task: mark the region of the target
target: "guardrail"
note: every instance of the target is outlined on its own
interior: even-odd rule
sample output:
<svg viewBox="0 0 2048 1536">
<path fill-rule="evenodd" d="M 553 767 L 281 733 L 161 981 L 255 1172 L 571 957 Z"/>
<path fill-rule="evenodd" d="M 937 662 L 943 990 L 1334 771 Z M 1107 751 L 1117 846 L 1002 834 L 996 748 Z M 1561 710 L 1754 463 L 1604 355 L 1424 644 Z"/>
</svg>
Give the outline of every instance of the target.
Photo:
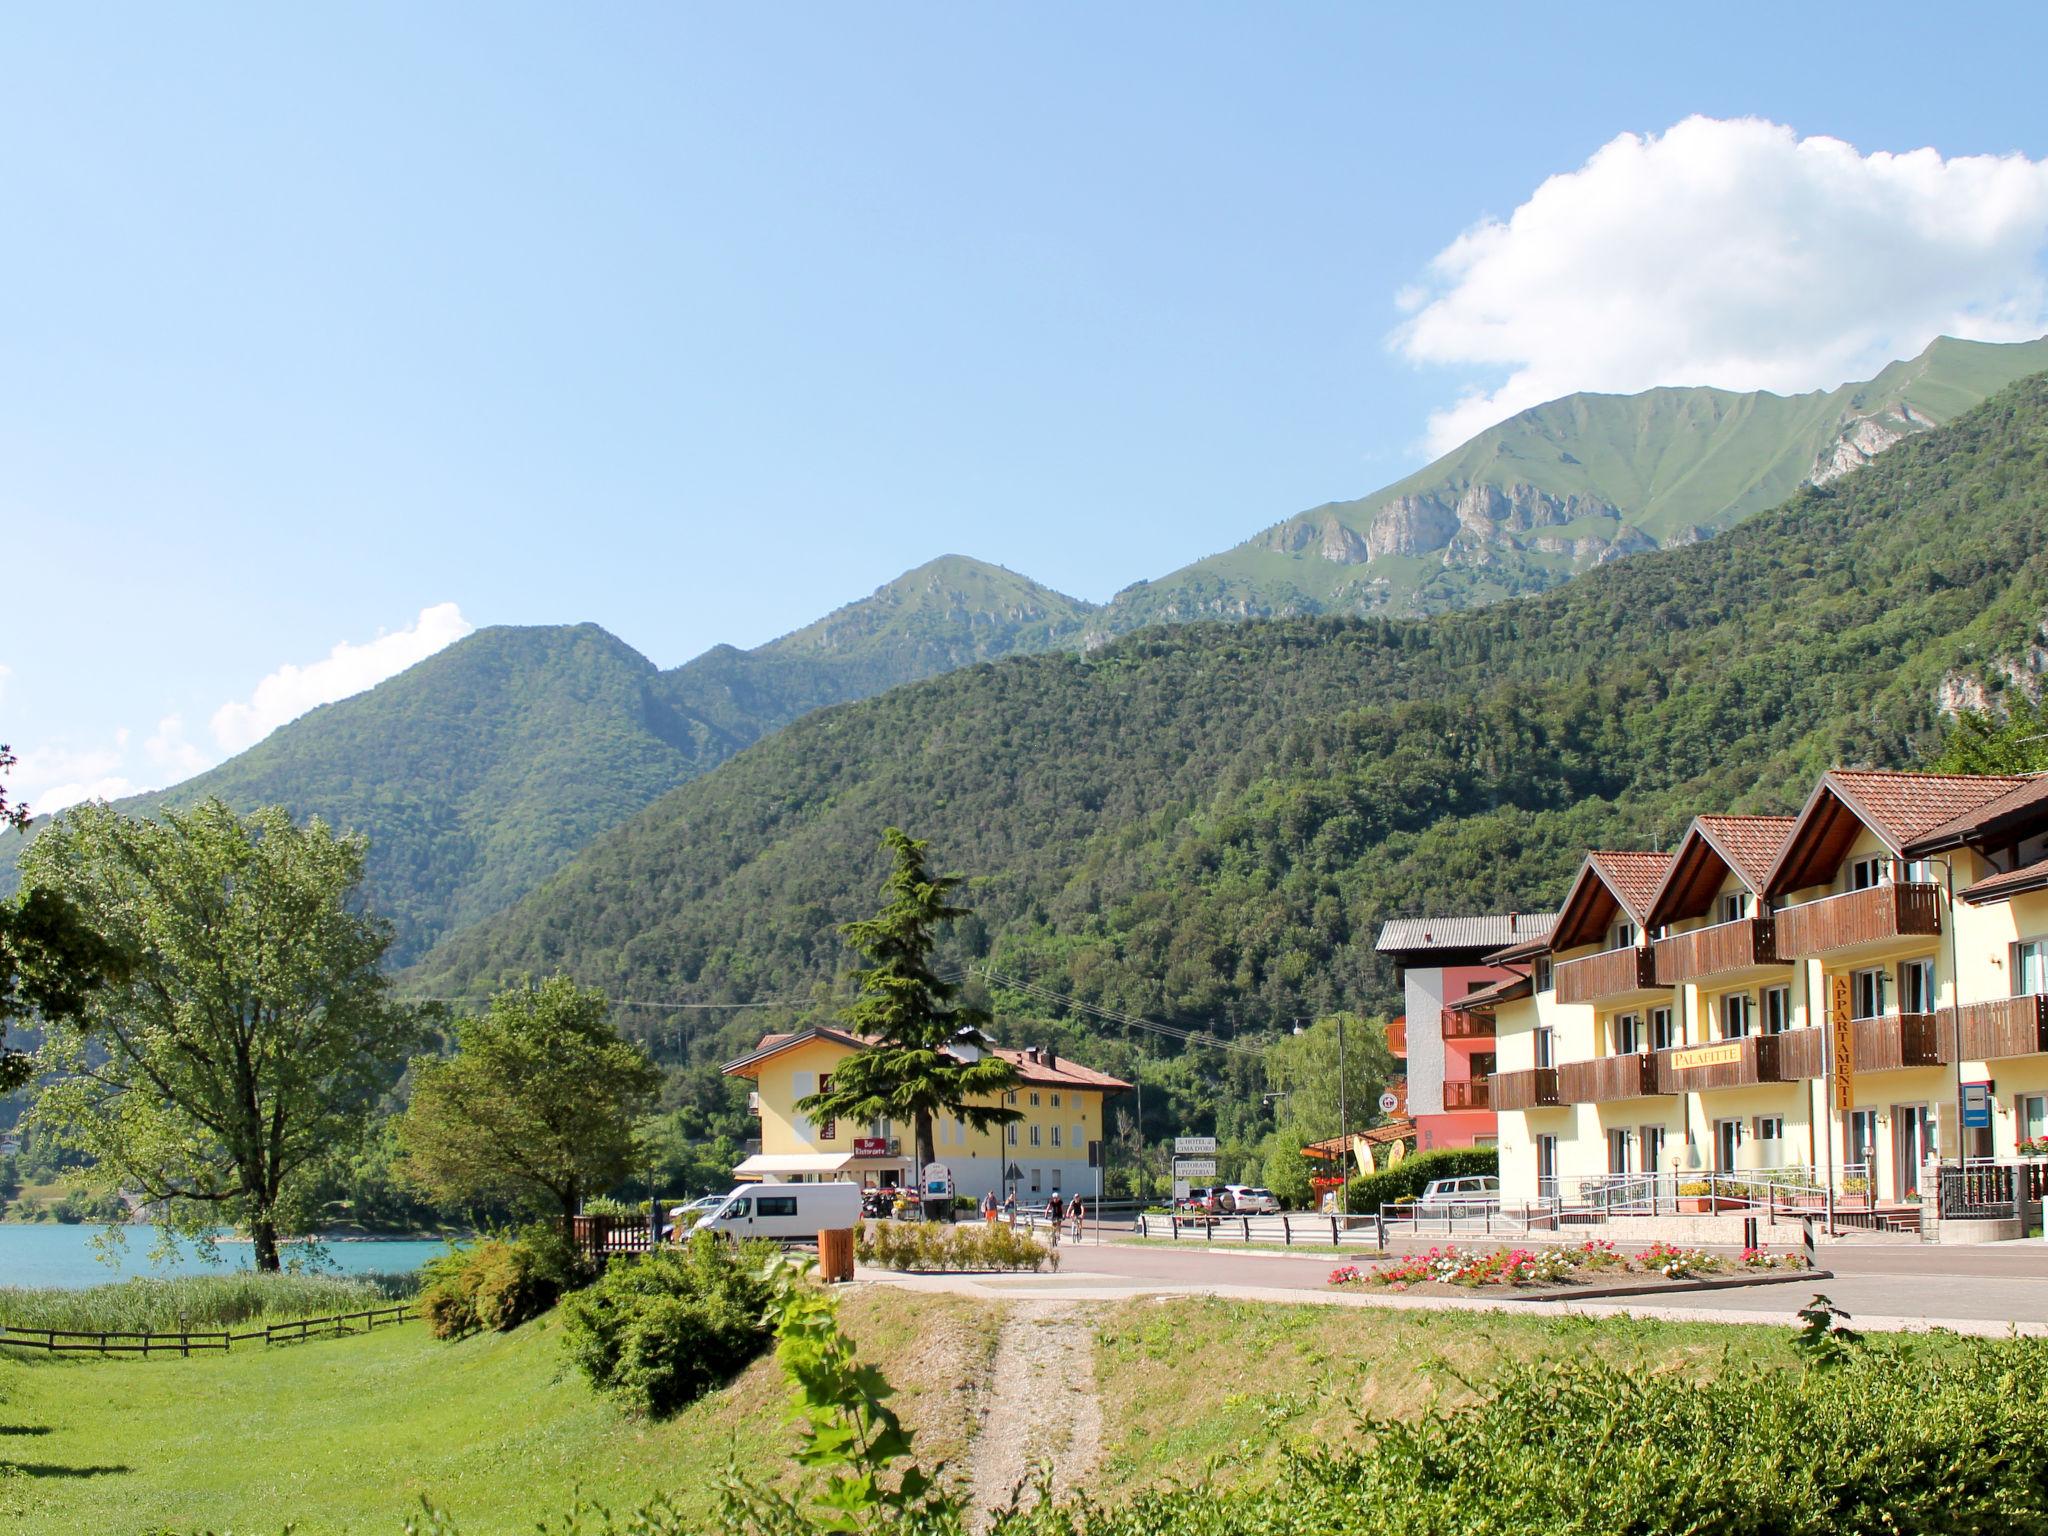
<svg viewBox="0 0 2048 1536">
<path fill-rule="evenodd" d="M 194 1352 L 230 1352 L 232 1343 L 258 1341 L 268 1345 L 320 1337 L 357 1336 L 374 1331 L 379 1326 L 402 1322 L 418 1315 L 413 1303 L 383 1308 L 275 1323 L 256 1329 L 134 1333 L 130 1332 L 0 1327 L 0 1345 L 40 1349 L 54 1353 L 133 1354 L 175 1354 L 187 1358 Z"/>
</svg>

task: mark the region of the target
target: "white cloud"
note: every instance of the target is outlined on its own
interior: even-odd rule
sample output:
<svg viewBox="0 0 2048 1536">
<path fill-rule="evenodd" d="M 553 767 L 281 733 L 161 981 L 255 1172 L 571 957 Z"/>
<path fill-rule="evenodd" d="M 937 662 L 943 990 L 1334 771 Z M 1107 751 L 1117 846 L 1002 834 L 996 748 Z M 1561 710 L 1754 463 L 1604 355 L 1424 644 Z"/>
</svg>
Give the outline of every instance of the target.
<svg viewBox="0 0 2048 1536">
<path fill-rule="evenodd" d="M 339 641 L 325 659 L 302 667 L 288 663 L 259 681 L 248 700 L 225 703 L 212 715 L 210 730 L 224 752 L 235 753 L 253 745 L 279 726 L 317 706 L 357 694 L 415 664 L 474 630 L 452 602 L 424 608 L 412 625 L 359 645 Z"/>
<path fill-rule="evenodd" d="M 1578 390 L 1632 392 L 1667 384 L 1800 392 L 1866 376 L 1943 334 L 1983 340 L 2027 340 L 2048 330 L 2048 289 L 2041 256 L 2048 245 L 2048 163 L 2019 155 L 1942 158 L 1934 149 L 1862 155 L 1851 145 L 1761 120 L 1691 117 L 1660 135 L 1620 135 L 1576 170 L 1548 178 L 1507 220 L 1484 219 L 1436 256 L 1423 295 L 1404 289 L 1396 304 L 1412 314 L 1393 334 L 1394 348 L 1414 362 L 1482 369 L 1490 380 L 1430 419 L 1429 447 L 1440 453 L 1520 409 Z"/>
<path fill-rule="evenodd" d="M 225 702 L 211 717 L 211 731 L 217 751 L 188 739 L 181 715 L 167 714 L 138 746 L 128 728 L 117 729 L 110 744 L 81 747 L 63 741 L 16 747 L 19 760 L 9 777 L 9 799 L 26 803 L 40 816 L 92 799 L 115 799 L 180 782 L 262 739 L 276 728 L 314 707 L 362 692 L 470 633 L 473 629 L 454 602 L 425 607 L 411 625 L 361 644 L 337 643 L 325 659 L 302 666 L 286 664 L 262 679 L 247 699 Z M 0 665 L 0 689 L 12 674 Z"/>
<path fill-rule="evenodd" d="M 137 792 L 140 787 L 121 772 L 129 755 L 130 733 L 125 729 L 117 731 L 111 745 L 81 749 L 62 745 L 18 749 L 18 762 L 11 771 L 10 798 L 25 804 L 37 815 L 49 814 L 90 799 L 111 799 Z"/>
</svg>

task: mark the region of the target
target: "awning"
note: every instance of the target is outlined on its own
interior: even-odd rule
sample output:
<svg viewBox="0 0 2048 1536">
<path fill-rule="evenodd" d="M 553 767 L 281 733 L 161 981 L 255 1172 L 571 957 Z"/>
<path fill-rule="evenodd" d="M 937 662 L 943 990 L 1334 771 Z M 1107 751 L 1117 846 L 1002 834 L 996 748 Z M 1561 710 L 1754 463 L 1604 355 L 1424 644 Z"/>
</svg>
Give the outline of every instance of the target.
<svg viewBox="0 0 2048 1536">
<path fill-rule="evenodd" d="M 733 1171 L 737 1178 L 768 1178 L 787 1175 L 821 1175 L 870 1169 L 903 1168 L 909 1165 L 904 1158 L 858 1157 L 850 1153 L 811 1153 L 807 1154 L 754 1154 L 743 1160 Z"/>
</svg>

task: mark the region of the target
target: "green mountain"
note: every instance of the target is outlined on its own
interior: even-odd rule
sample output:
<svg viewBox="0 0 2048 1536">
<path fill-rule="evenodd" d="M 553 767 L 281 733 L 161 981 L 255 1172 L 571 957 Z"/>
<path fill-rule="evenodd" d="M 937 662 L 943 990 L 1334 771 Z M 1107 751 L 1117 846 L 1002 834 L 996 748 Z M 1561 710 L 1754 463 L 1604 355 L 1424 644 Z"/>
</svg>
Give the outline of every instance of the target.
<svg viewBox="0 0 2048 1536">
<path fill-rule="evenodd" d="M 554 967 L 634 999 L 786 1000 L 802 1015 L 847 962 L 832 924 L 870 910 L 883 869 L 877 835 L 892 822 L 933 840 L 940 864 L 968 873 L 977 918 L 954 935 L 950 964 L 974 957 L 1068 995 L 1188 1026 L 1247 1032 L 1334 1009 L 1395 1007 L 1392 979 L 1370 947 L 1383 915 L 1427 910 L 1539 908 L 1554 903 L 1585 845 L 1669 844 L 1695 810 L 1787 811 L 1827 763 L 1916 764 L 1939 740 L 1939 694 L 2039 645 L 2048 591 L 2048 377 L 2040 377 L 1710 541 L 1607 564 L 1550 593 L 1429 620 L 1310 618 L 1155 629 L 1088 652 L 1048 653 L 954 673 L 800 720 L 613 829 L 516 907 L 442 943 L 408 980 L 423 992 L 468 994 Z M 779 1017 L 766 1009 L 727 1026 L 670 1013 L 661 1028 L 743 1034 Z M 1044 1007 L 1012 994 L 998 999 L 1014 1024 Z M 1126 1046 L 1090 1047 L 1113 1063 Z"/>
<path fill-rule="evenodd" d="M 370 835 L 369 898 L 399 928 L 393 959 L 408 962 L 437 940 L 513 903 L 597 836 L 673 789 L 804 713 L 967 664 L 1075 638 L 1093 609 L 997 567 L 950 556 L 920 567 L 806 628 L 748 652 L 722 646 L 667 673 L 595 624 L 482 630 L 362 694 L 315 709 L 234 758 L 170 789 L 117 803 L 137 815 L 215 795 L 240 808 L 275 803 Z M 11 885 L 19 838 L 0 838 L 0 885 Z"/>
<path fill-rule="evenodd" d="M 1892 364 L 1870 381 L 1792 397 L 1701 388 L 1655 390 L 1628 396 L 1576 394 L 1522 412 L 1405 479 L 1359 500 L 1329 503 L 1281 522 L 1235 548 L 1118 594 L 1100 623 L 1110 633 L 1159 622 L 1314 613 L 1435 613 L 1547 588 L 1617 556 L 1698 541 L 1784 500 L 1805 483 L 1827 483 L 1907 436 L 1951 420 L 2014 380 L 2048 368 L 2048 339 L 2004 346 L 1939 338 L 1914 360 Z"/>
</svg>

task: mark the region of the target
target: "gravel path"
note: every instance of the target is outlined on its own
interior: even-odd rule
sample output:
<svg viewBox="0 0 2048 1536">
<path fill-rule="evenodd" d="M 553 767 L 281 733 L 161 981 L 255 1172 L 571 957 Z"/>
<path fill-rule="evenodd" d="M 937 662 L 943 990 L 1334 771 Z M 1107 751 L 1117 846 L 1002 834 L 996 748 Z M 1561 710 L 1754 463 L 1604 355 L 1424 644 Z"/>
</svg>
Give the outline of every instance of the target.
<svg viewBox="0 0 2048 1536">
<path fill-rule="evenodd" d="M 1064 1301 L 1019 1300 L 1011 1304 L 998 1342 L 985 1395 L 982 1422 L 969 1456 L 971 1496 L 979 1530 L 1020 1490 L 1020 1505 L 1036 1502 L 1036 1489 L 1030 1486 L 1042 1467 L 1051 1466 L 1057 1489 L 1086 1486 L 1101 1451 L 1101 1411 L 1094 1384 L 1095 1335 L 1089 1308 Z"/>
</svg>

